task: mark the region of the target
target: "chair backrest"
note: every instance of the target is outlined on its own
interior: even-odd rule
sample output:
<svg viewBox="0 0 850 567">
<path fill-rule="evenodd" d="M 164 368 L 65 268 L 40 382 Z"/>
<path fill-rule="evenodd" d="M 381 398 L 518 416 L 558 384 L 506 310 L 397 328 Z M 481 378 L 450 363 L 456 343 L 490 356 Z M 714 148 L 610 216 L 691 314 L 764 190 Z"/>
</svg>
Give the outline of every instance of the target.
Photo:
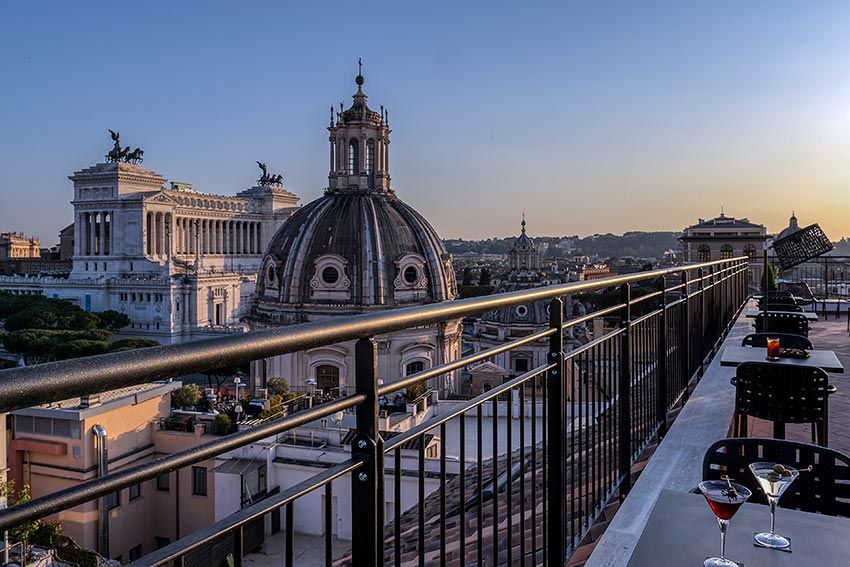
<svg viewBox="0 0 850 567">
<path fill-rule="evenodd" d="M 742 341 L 741 346 L 760 347 L 767 347 L 767 338 L 780 338 L 780 347 L 787 348 L 793 348 L 809 350 L 814 348 L 813 344 L 808 338 L 798 335 L 783 333 L 769 333 L 755 333 L 747 335 Z"/>
<path fill-rule="evenodd" d="M 826 420 L 829 381 L 825 370 L 815 367 L 785 365 L 775 362 L 744 362 L 737 367 L 735 379 L 736 389 L 736 412 L 766 420 L 787 423 L 810 423 Z"/>
<path fill-rule="evenodd" d="M 790 282 L 786 283 L 781 283 L 780 286 L 785 291 L 794 295 L 810 300 L 815 298 L 814 294 L 810 286 L 807 282 Z"/>
<path fill-rule="evenodd" d="M 768 309 L 771 312 L 794 312 L 801 313 L 804 311 L 802 307 L 794 304 L 774 303 L 769 304 Z"/>
<path fill-rule="evenodd" d="M 850 457 L 833 449 L 809 444 L 783 440 L 756 438 L 732 438 L 721 440 L 713 444 L 707 451 L 704 458 L 702 476 L 703 480 L 719 480 L 721 476 L 727 475 L 753 492 L 752 502 L 766 503 L 766 498 L 748 467 L 752 462 L 775 462 L 801 470 L 799 477 L 790 485 L 780 501 L 782 507 L 835 516 L 850 517 Z M 814 469 L 809 472 L 802 471 L 811 465 Z"/>
<path fill-rule="evenodd" d="M 809 328 L 808 321 L 802 313 L 768 311 L 767 315 L 768 331 L 780 333 L 785 333 L 799 335 L 807 337 L 809 332 Z M 755 319 L 755 326 L 758 333 L 764 332 L 764 313 L 759 313 Z"/>
</svg>

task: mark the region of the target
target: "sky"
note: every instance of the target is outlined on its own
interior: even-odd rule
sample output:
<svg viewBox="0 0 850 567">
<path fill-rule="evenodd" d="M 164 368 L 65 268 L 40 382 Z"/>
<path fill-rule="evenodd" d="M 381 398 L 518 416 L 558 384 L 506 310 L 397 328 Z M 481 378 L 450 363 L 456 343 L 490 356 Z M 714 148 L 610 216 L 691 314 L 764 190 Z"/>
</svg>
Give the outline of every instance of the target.
<svg viewBox="0 0 850 567">
<path fill-rule="evenodd" d="M 58 230 L 72 221 L 70 173 L 100 161 L 111 146 L 107 129 L 120 130 L 122 144 L 145 149 L 145 167 L 206 192 L 232 194 L 251 186 L 259 174 L 255 160 L 266 162 L 305 203 L 319 197 L 327 183 L 329 106 L 350 105 L 360 56 L 371 108 L 388 107 L 392 129 L 391 176 L 396 195 L 422 212 L 443 237 L 472 239 L 516 234 L 524 210 L 530 235 L 588 234 L 637 230 L 676 230 L 720 212 L 766 224 L 771 232 L 782 229 L 794 209 L 802 225 L 818 222 L 834 240 L 850 234 L 850 3 L 844 1 L 560 2 L 359 2 L 8 2 L 0 4 L 0 229 L 39 234 L 45 246 L 58 241 Z"/>
</svg>

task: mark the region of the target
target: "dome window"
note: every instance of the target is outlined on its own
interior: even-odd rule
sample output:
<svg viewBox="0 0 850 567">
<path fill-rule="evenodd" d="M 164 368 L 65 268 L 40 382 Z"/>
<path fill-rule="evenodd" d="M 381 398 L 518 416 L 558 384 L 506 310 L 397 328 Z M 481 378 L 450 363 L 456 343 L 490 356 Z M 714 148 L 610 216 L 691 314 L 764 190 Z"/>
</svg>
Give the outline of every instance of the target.
<svg viewBox="0 0 850 567">
<path fill-rule="evenodd" d="M 357 138 L 352 138 L 349 143 L 348 164 L 348 175 L 355 175 L 359 173 L 359 142 Z"/>
<path fill-rule="evenodd" d="M 419 279 L 419 271 L 416 266 L 410 265 L 404 269 L 403 276 L 405 282 L 409 285 L 414 285 Z"/>
<path fill-rule="evenodd" d="M 374 140 L 369 138 L 366 143 L 366 153 L 365 160 L 366 172 L 370 175 L 374 173 L 375 159 L 375 144 Z"/>
<path fill-rule="evenodd" d="M 335 285 L 339 279 L 339 272 L 336 267 L 332 266 L 327 266 L 322 271 L 322 279 L 325 284 L 331 286 Z"/>
<path fill-rule="evenodd" d="M 524 305 L 520 305 L 515 308 L 515 313 L 520 317 L 526 317 L 528 313 L 528 308 Z"/>
<path fill-rule="evenodd" d="M 275 269 L 273 265 L 269 265 L 267 269 L 266 275 L 267 281 L 272 282 L 274 282 L 276 278 L 276 274 Z"/>
</svg>

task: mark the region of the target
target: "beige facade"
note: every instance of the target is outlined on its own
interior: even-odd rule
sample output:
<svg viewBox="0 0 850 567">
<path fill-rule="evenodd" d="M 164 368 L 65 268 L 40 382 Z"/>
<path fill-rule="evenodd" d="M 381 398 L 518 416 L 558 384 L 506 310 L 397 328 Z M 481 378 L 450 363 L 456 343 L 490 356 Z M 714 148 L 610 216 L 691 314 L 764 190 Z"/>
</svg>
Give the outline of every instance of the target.
<svg viewBox="0 0 850 567">
<path fill-rule="evenodd" d="M 4 232 L 0 234 L 0 260 L 5 260 L 27 258 L 40 258 L 40 242 L 38 237 L 28 237 L 20 233 Z"/>
<path fill-rule="evenodd" d="M 97 425 L 105 430 L 108 471 L 113 472 L 191 447 L 209 440 L 202 425 L 190 433 L 161 430 L 162 420 L 171 414 L 170 395 L 180 382 L 149 384 L 107 392 L 89 400 L 77 398 L 50 405 L 24 409 L 12 413 L 12 433 L 8 448 L 9 474 L 19 487 L 23 482 L 31 486 L 33 497 L 43 496 L 96 477 L 99 463 Z M 215 490 L 212 460 L 179 470 L 179 482 L 175 473 L 122 490 L 118 494 L 69 509 L 53 517 L 61 523 L 65 534 L 75 539 L 82 547 L 97 550 L 106 557 L 127 561 L 148 553 L 167 543 L 210 524 L 215 519 Z M 108 508 L 108 521 L 102 524 L 100 510 Z M 108 545 L 104 547 L 103 534 L 107 533 Z M 203 477 L 204 483 L 200 483 L 195 477 Z"/>
<path fill-rule="evenodd" d="M 727 217 L 722 213 L 717 217 L 709 220 L 699 219 L 698 223 L 685 228 L 680 239 L 682 245 L 685 261 L 691 263 L 717 260 L 743 256 L 749 256 L 755 263 L 760 257 L 768 236 L 765 226 L 751 222 L 746 218 Z"/>
</svg>

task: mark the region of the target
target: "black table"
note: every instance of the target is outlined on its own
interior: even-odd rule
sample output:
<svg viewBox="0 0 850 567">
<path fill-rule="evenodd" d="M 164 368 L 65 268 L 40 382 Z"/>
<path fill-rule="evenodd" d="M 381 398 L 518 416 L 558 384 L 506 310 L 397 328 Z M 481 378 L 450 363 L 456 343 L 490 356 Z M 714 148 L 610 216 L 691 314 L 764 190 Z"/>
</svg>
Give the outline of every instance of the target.
<svg viewBox="0 0 850 567">
<path fill-rule="evenodd" d="M 810 311 L 798 312 L 772 311 L 769 310 L 770 313 L 792 313 L 803 316 L 809 321 L 817 321 L 820 319 L 816 313 Z M 745 312 L 745 318 L 755 318 L 763 312 L 756 309 L 750 309 Z"/>
<path fill-rule="evenodd" d="M 766 361 L 767 349 L 763 347 L 746 347 L 730 345 L 725 347 L 721 356 L 721 366 L 730 366 L 735 367 L 744 362 L 767 362 L 771 364 L 822 368 L 825 372 L 836 373 L 844 373 L 844 367 L 834 352 L 830 350 L 809 350 L 810 357 L 805 359 L 788 358 L 784 357 L 777 361 Z"/>
<path fill-rule="evenodd" d="M 769 529 L 769 507 L 756 503 L 745 503 L 732 520 L 728 529 L 726 543 L 726 558 L 751 567 L 809 566 L 826 567 L 850 566 L 850 520 L 792 510 L 777 509 L 776 531 L 792 540 L 792 553 L 755 547 L 752 542 L 753 534 Z M 700 567 L 707 556 L 718 556 L 720 549 L 720 535 L 717 521 L 702 495 L 663 490 L 636 546 L 628 565 L 635 567 Z"/>
</svg>

